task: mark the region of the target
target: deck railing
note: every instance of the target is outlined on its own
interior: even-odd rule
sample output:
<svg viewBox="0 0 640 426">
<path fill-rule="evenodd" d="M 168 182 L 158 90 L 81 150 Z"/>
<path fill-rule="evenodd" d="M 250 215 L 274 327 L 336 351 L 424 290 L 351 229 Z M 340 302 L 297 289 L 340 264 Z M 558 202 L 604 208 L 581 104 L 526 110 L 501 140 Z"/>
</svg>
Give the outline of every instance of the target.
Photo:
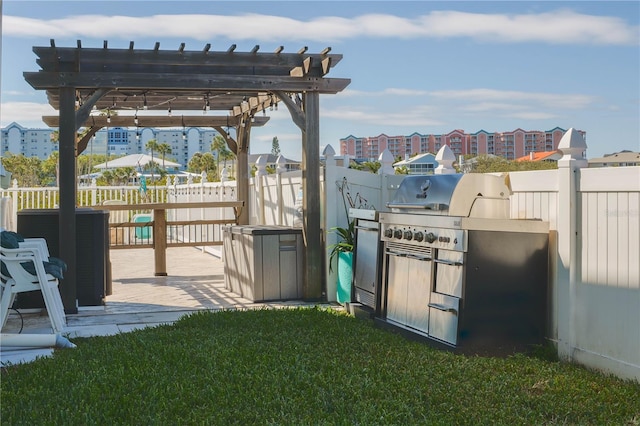
<svg viewBox="0 0 640 426">
<path fill-rule="evenodd" d="M 227 201 L 225 202 L 168 203 L 151 203 L 127 205 L 123 204 L 115 204 L 101 205 L 100 209 L 110 211 L 113 216 L 110 220 L 109 228 L 110 234 L 110 248 L 115 249 L 140 248 L 153 248 L 155 259 L 155 276 L 167 276 L 166 265 L 166 249 L 170 247 L 191 246 L 211 246 L 223 244 L 222 231 L 222 226 L 226 224 L 237 224 L 244 202 L 240 201 Z M 189 209 L 228 209 L 232 211 L 232 218 L 226 219 L 172 220 L 167 211 L 184 210 Z M 133 220 L 120 222 L 112 219 L 118 217 L 117 213 L 139 211 L 142 207 L 150 213 L 138 213 L 133 216 Z"/>
</svg>

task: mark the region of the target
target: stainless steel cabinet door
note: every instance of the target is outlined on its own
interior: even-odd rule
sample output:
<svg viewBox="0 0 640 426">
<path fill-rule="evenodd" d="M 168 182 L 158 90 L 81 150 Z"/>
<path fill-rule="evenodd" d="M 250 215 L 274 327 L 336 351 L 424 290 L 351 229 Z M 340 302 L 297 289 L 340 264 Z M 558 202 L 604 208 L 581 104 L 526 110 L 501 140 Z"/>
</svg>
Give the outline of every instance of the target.
<svg viewBox="0 0 640 426">
<path fill-rule="evenodd" d="M 429 321 L 429 310 L 428 305 L 430 301 L 432 277 L 432 267 L 433 263 L 431 259 L 422 258 L 418 259 L 410 259 L 409 264 L 407 310 L 407 326 L 414 328 L 425 333 L 428 333 Z"/>
<path fill-rule="evenodd" d="M 407 258 L 400 255 L 392 254 L 387 254 L 388 258 L 387 285 L 387 309 L 386 314 L 387 320 L 393 321 L 404 325 L 407 321 L 407 292 L 408 284 L 409 262 Z"/>
</svg>

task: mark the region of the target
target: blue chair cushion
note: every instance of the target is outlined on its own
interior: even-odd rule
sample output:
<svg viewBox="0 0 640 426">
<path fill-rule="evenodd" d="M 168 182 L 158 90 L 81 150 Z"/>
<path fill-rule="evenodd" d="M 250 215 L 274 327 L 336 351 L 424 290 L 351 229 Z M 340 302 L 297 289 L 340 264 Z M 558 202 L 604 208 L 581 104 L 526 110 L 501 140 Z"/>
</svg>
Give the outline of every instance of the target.
<svg viewBox="0 0 640 426">
<path fill-rule="evenodd" d="M 19 243 L 24 241 L 24 239 L 21 235 L 11 231 L 2 231 L 0 234 L 0 246 L 5 248 L 14 249 L 19 248 Z"/>
<path fill-rule="evenodd" d="M 67 269 L 66 263 L 60 259 L 55 257 L 49 257 L 48 261 L 43 262 L 45 272 L 59 279 L 63 279 L 63 274 Z M 19 248 L 19 243 L 24 241 L 24 239 L 20 234 L 10 231 L 2 231 L 0 234 L 0 244 L 2 247 L 12 249 Z M 24 262 L 20 264 L 26 271 L 35 276 L 36 274 L 35 268 L 32 262 Z M 4 276 L 11 277 L 4 262 L 0 262 L 0 271 Z"/>
<path fill-rule="evenodd" d="M 43 262 L 44 268 L 46 273 L 51 275 L 59 279 L 63 279 L 63 271 L 60 266 L 50 262 L 45 261 Z M 26 271 L 35 276 L 36 272 L 33 262 L 24 262 L 20 264 Z"/>
</svg>

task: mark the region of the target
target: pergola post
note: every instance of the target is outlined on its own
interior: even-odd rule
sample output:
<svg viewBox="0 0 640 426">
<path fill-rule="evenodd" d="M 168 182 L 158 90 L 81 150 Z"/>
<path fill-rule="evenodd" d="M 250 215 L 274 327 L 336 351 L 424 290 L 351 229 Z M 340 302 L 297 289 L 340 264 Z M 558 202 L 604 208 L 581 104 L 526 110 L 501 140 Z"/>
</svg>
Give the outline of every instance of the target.
<svg viewBox="0 0 640 426">
<path fill-rule="evenodd" d="M 303 233 L 306 246 L 305 255 L 305 277 L 303 290 L 305 300 L 318 300 L 322 298 L 323 284 L 323 244 L 321 219 L 320 198 L 310 194 L 319 194 L 320 190 L 319 131 L 319 94 L 315 92 L 306 92 L 304 98 L 305 129 L 303 129 L 302 168 L 303 206 L 304 215 L 303 226 Z"/>
<path fill-rule="evenodd" d="M 60 189 L 59 210 L 59 257 L 65 260 L 68 268 L 64 276 L 64 285 L 60 286 L 61 295 L 66 313 L 77 313 L 76 282 L 76 191 L 77 187 L 76 176 L 76 158 L 75 154 L 76 142 L 75 87 L 60 87 L 60 98 L 59 155 L 59 185 Z"/>
<path fill-rule="evenodd" d="M 245 205 L 238 219 L 239 225 L 248 225 L 250 218 L 250 204 L 248 199 L 249 193 L 249 184 L 250 174 L 248 162 L 249 143 L 250 137 L 251 121 L 250 117 L 243 115 L 237 128 L 237 151 L 236 155 L 237 167 L 237 200 L 245 201 Z"/>
</svg>

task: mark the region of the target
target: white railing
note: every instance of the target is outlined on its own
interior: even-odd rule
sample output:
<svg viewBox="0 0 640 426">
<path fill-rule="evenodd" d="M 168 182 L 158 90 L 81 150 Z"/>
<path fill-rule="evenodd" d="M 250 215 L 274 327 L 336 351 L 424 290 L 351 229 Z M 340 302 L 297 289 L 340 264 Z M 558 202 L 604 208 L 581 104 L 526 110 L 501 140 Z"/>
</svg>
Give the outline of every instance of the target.
<svg viewBox="0 0 640 426">
<path fill-rule="evenodd" d="M 118 200 L 128 204 L 135 204 L 165 202 L 167 198 L 168 186 L 158 186 L 150 185 L 143 193 L 138 186 L 97 186 L 94 181 L 93 185 L 77 187 L 77 202 L 79 207 L 90 207 L 102 205 L 105 201 Z M 19 188 L 15 180 L 10 188 L 0 190 L 0 199 L 9 200 L 5 202 L 3 214 L 11 216 L 9 221 L 16 225 L 18 211 L 30 209 L 53 209 L 58 207 L 59 201 L 59 187 L 33 188 Z"/>
</svg>

